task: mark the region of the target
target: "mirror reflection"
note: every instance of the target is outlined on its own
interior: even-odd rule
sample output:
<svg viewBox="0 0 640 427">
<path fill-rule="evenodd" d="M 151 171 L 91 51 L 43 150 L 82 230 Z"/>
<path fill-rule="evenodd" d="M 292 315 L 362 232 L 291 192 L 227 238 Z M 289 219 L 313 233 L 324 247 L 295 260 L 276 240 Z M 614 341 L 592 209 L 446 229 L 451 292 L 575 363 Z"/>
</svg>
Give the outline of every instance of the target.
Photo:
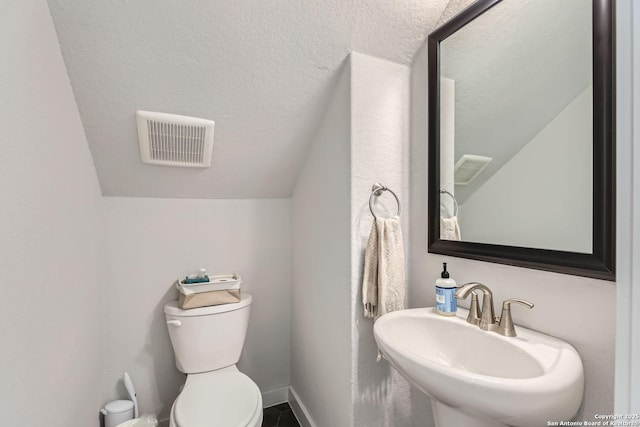
<svg viewBox="0 0 640 427">
<path fill-rule="evenodd" d="M 440 47 L 440 239 L 585 253 L 592 253 L 593 157 L 592 19 L 592 2 L 581 0 L 504 0 L 499 3 L 442 41 Z"/>
</svg>

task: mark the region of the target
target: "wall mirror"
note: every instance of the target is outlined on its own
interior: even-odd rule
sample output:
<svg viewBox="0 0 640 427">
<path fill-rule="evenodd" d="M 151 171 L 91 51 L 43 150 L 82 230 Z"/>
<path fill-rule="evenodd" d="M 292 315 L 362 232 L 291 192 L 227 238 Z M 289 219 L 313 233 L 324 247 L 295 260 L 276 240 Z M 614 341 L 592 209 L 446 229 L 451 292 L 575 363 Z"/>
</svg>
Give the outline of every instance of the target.
<svg viewBox="0 0 640 427">
<path fill-rule="evenodd" d="M 428 40 L 429 136 L 428 182 L 429 252 L 609 280 L 614 280 L 615 252 L 614 17 L 613 0 L 479 0 L 430 35 Z"/>
</svg>

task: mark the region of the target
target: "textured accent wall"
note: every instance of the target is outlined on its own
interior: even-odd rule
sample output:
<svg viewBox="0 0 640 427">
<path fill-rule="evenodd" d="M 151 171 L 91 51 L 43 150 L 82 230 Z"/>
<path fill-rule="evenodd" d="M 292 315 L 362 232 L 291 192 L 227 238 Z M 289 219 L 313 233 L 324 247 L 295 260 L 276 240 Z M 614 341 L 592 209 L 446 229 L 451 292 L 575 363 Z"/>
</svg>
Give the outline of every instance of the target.
<svg viewBox="0 0 640 427">
<path fill-rule="evenodd" d="M 326 111 L 295 189 L 292 201 L 293 240 L 292 251 L 293 280 L 292 295 L 292 385 L 297 403 L 301 405 L 312 426 L 378 426 L 398 427 L 423 425 L 431 416 L 429 403 L 424 395 L 412 387 L 384 361 L 376 362 L 377 350 L 373 334 L 373 321 L 363 317 L 361 286 L 364 249 L 373 219 L 367 205 L 372 185 L 378 180 L 393 190 L 401 200 L 403 228 L 407 249 L 409 240 L 408 213 L 410 208 L 408 181 L 410 67 L 358 53 L 353 51 L 333 93 L 331 105 Z M 391 195 L 387 193 L 375 204 L 380 215 L 394 215 L 397 208 Z"/>
<path fill-rule="evenodd" d="M 351 202 L 352 324 L 353 331 L 352 352 L 352 364 L 353 426 L 405 427 L 424 420 L 429 407 L 428 401 L 423 394 L 412 387 L 385 361 L 376 362 L 377 348 L 373 334 L 373 320 L 363 318 L 362 293 L 362 281 L 364 252 L 373 220 L 368 204 L 372 185 L 376 182 L 381 182 L 396 193 L 402 205 L 401 224 L 406 249 L 411 237 L 408 220 L 410 211 L 408 177 L 410 67 L 354 52 L 351 56 L 352 65 L 351 138 Z M 388 217 L 395 215 L 397 207 L 393 196 L 385 192 L 376 203 L 376 213 Z"/>
<path fill-rule="evenodd" d="M 0 280 L 2 291 L 2 326 L 0 333 L 0 425 L 16 427 L 47 426 L 97 426 L 101 400 L 102 337 L 100 292 L 105 283 L 101 199 L 98 181 L 46 2 L 42 0 L 26 0 L 18 2 L 4 2 L 0 20 L 3 35 L 0 39 L 0 91 L 3 101 L 0 107 L 0 119 L 2 154 L 0 158 Z"/>
</svg>

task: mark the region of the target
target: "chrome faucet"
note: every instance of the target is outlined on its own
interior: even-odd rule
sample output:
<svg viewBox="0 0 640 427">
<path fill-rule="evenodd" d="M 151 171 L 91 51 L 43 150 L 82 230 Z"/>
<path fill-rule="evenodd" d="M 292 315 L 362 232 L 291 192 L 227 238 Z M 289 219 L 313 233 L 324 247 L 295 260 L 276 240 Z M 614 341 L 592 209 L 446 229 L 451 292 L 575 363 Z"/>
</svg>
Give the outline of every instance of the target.
<svg viewBox="0 0 640 427">
<path fill-rule="evenodd" d="M 517 335 L 511 314 L 511 303 L 518 303 L 530 309 L 535 305 L 522 299 L 508 299 L 504 301 L 500 318 L 496 318 L 493 303 L 493 296 L 491 290 L 484 284 L 477 282 L 471 282 L 463 285 L 456 291 L 455 297 L 464 301 L 471 292 L 472 298 L 468 316 L 466 322 L 479 326 L 482 330 L 495 332 L 506 337 L 515 337 Z M 483 298 L 482 311 L 479 310 L 477 289 L 483 292 Z"/>
<path fill-rule="evenodd" d="M 493 296 L 491 290 L 484 284 L 477 282 L 471 282 L 465 284 L 458 289 L 455 294 L 455 298 L 463 300 L 466 299 L 470 292 L 472 295 L 472 305 L 469 311 L 469 315 L 467 318 L 467 322 L 478 325 L 482 330 L 489 331 L 495 331 L 497 326 L 493 302 Z M 483 295 L 483 299 L 482 310 L 478 314 L 478 303 L 476 290 L 482 291 Z M 474 305 L 474 299 L 475 301 L 475 308 Z M 477 319 L 479 316 L 479 322 Z"/>
</svg>

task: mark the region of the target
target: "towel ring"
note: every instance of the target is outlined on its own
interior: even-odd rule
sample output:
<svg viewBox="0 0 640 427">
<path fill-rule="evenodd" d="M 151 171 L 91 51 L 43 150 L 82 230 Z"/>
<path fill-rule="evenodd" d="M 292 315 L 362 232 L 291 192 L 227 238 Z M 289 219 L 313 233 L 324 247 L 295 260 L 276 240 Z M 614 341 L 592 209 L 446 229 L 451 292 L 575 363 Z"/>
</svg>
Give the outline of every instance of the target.
<svg viewBox="0 0 640 427">
<path fill-rule="evenodd" d="M 401 207 L 399 199 L 395 193 L 391 190 L 385 186 L 379 183 L 375 183 L 372 188 L 372 192 L 369 199 L 369 204 L 370 210 L 374 218 L 378 218 L 377 217 L 374 212 L 373 208 L 373 204 L 372 204 L 374 196 L 378 197 L 385 191 L 389 191 L 394 197 L 397 203 L 397 216 L 400 216 L 401 211 Z"/>
<path fill-rule="evenodd" d="M 440 193 L 442 194 L 446 194 L 450 196 L 453 200 L 454 204 L 454 217 L 458 215 L 459 207 L 456 199 L 453 194 L 446 190 L 442 190 L 441 188 Z"/>
</svg>

